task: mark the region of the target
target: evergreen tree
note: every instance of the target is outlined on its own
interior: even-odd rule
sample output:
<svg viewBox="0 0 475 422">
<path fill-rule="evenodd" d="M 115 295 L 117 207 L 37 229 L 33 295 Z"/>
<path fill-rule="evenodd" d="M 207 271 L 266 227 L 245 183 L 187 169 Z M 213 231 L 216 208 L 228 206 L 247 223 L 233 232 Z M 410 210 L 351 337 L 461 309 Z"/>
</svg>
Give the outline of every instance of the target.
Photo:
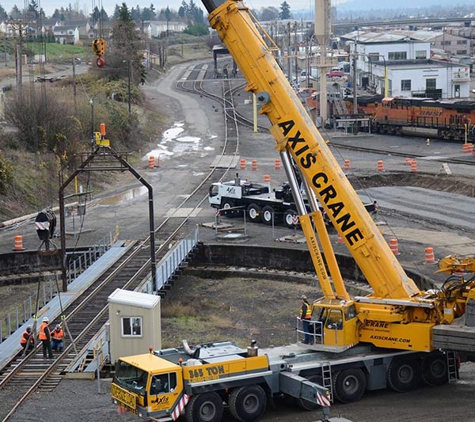
<svg viewBox="0 0 475 422">
<path fill-rule="evenodd" d="M 284 0 L 284 1 L 280 6 L 279 18 L 282 20 L 289 19 L 291 18 L 290 7 L 290 5 Z"/>
</svg>

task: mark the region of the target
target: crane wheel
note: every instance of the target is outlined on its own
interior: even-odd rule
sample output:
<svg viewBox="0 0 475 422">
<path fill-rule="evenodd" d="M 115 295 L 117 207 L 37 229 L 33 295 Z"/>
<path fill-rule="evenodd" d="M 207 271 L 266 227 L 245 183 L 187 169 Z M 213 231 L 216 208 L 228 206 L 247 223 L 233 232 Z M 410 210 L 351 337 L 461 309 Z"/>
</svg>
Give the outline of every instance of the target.
<svg viewBox="0 0 475 422">
<path fill-rule="evenodd" d="M 289 228 L 293 228 L 295 227 L 294 222 L 294 217 L 298 215 L 297 212 L 291 209 L 289 209 L 284 212 L 284 222 L 285 226 Z"/>
<path fill-rule="evenodd" d="M 196 395 L 191 397 L 190 401 L 186 407 L 185 413 L 187 422 L 220 422 L 222 418 L 224 409 L 223 403 L 221 398 L 217 393 L 211 392 L 213 393 L 205 393 Z"/>
<path fill-rule="evenodd" d="M 247 211 L 250 221 L 257 223 L 261 221 L 261 208 L 259 205 L 255 204 L 250 204 L 247 209 Z"/>
<path fill-rule="evenodd" d="M 267 403 L 267 397 L 263 388 L 258 385 L 253 385 L 249 386 L 244 386 L 232 390 L 229 396 L 229 408 L 233 417 L 241 422 L 254 422 L 261 418 L 265 414 Z"/>
<path fill-rule="evenodd" d="M 231 200 L 224 200 L 221 206 L 222 212 L 223 210 L 222 214 L 229 218 L 236 216 L 235 213 L 236 212 L 232 209 L 235 205 L 233 201 Z"/>
<path fill-rule="evenodd" d="M 262 215 L 262 220 L 265 224 L 272 225 L 273 221 L 275 224 L 275 212 L 272 206 L 267 205 L 262 208 L 261 217 Z"/>
<path fill-rule="evenodd" d="M 448 366 L 447 359 L 446 355 L 440 352 L 433 352 L 423 359 L 422 366 L 423 367 L 422 374 L 423 381 L 428 385 L 433 386 L 437 386 L 442 385 L 448 382 Z"/>
<path fill-rule="evenodd" d="M 348 403 L 360 400 L 366 389 L 366 377 L 363 371 L 359 367 L 354 369 L 343 370 L 333 374 L 333 394 L 337 400 L 343 403 Z"/>
<path fill-rule="evenodd" d="M 420 383 L 422 376 L 422 371 L 420 363 L 416 359 L 402 356 L 394 358 L 389 366 L 387 375 L 390 388 L 398 392 L 407 392 L 415 389 Z"/>
</svg>

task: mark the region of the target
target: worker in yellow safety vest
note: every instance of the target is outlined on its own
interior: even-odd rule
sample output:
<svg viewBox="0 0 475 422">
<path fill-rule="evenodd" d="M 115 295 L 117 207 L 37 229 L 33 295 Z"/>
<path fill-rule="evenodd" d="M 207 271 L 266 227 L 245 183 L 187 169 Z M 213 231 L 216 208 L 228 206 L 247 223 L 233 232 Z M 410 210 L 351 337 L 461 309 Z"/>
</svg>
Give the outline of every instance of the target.
<svg viewBox="0 0 475 422">
<path fill-rule="evenodd" d="M 309 303 L 306 296 L 302 294 L 301 298 L 300 317 L 302 323 L 302 327 L 304 334 L 304 339 L 303 344 L 312 344 L 312 336 L 309 331 L 310 321 L 312 317 L 312 307 Z"/>
</svg>

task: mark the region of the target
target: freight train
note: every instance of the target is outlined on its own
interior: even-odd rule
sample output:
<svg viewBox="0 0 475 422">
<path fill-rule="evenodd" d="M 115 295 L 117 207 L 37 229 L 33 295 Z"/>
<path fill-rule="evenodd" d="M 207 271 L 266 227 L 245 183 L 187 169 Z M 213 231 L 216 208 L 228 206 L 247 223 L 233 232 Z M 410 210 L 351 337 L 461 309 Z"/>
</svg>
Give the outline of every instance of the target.
<svg viewBox="0 0 475 422">
<path fill-rule="evenodd" d="M 371 132 L 404 135 L 421 136 L 431 138 L 439 138 L 448 140 L 472 142 L 475 138 L 475 101 L 465 100 L 436 100 L 424 98 L 386 98 L 377 95 L 358 98 L 358 112 L 371 118 Z M 350 104 L 353 100 L 348 100 Z"/>
</svg>

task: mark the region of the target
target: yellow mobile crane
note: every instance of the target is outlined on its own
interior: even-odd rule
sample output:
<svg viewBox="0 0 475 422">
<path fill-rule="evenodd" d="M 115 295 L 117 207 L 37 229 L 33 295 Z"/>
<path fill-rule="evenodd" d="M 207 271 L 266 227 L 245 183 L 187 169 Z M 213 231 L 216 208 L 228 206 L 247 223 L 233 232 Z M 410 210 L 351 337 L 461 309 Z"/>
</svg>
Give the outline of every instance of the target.
<svg viewBox="0 0 475 422">
<path fill-rule="evenodd" d="M 261 106 L 259 113 L 267 115 L 272 125 L 270 131 L 274 138 L 293 192 L 299 192 L 298 186 L 292 186 L 296 179 L 292 166 L 292 160 L 297 165 L 307 191 L 307 198 L 317 198 L 340 235 L 373 290 L 372 294 L 366 297 L 351 298 L 345 287 L 318 207 L 313 207 L 311 213 L 307 213 L 302 201 L 296 199 L 300 220 L 322 289 L 324 297 L 315 304 L 318 313 L 340 325 L 338 329 L 328 328 L 328 323 L 323 326 L 324 334 L 321 338 L 328 350 L 341 351 L 353 347 L 360 342 L 369 343 L 382 348 L 429 352 L 436 349 L 432 342 L 432 330 L 434 326 L 452 323 L 464 314 L 467 302 L 475 298 L 474 282 L 464 283 L 449 291 L 425 292 L 420 290 L 414 282 L 405 272 L 366 210 L 364 206 L 281 70 L 260 32 L 265 34 L 242 1 L 226 1 L 202 0 L 208 11 L 210 24 L 219 34 L 248 83 L 246 90 L 256 94 Z M 333 282 L 332 286 L 323 261 L 318 240 L 324 253 Z"/>
<path fill-rule="evenodd" d="M 268 398 L 283 395 L 294 397 L 303 409 L 314 409 L 328 389 L 331 397 L 343 402 L 359 400 L 366 390 L 389 388 L 402 392 L 416 388 L 421 380 L 430 385 L 441 385 L 457 372 L 453 353 L 443 354 L 434 340 L 433 331 L 441 327 L 456 327 L 457 319 L 473 311 L 475 303 L 474 279 L 453 278 L 439 291 L 421 291 L 407 275 L 397 260 L 286 79 L 261 33 L 270 41 L 241 0 L 203 0 L 212 27 L 216 29 L 248 83 L 246 90 L 255 93 L 261 104 L 260 113 L 267 115 L 272 124 L 270 131 L 274 137 L 293 193 L 300 192 L 293 166 L 298 168 L 310 207 L 308 213 L 302 196 L 295 194 L 296 207 L 324 296 L 314 303 L 312 345 L 297 344 L 259 351 L 254 345 L 246 351 L 226 342 L 208 344 L 191 349 L 186 344 L 181 348 L 152 351 L 148 354 L 121 358 L 115 365 L 116 371 L 112 385 L 112 400 L 123 410 L 134 412 L 141 417 L 163 422 L 174 420 L 185 413 L 187 422 L 220 422 L 223 412 L 223 403 L 227 404 L 232 415 L 241 422 L 254 422 L 264 414 Z M 350 297 L 344 285 L 321 213 L 317 204 L 317 198 L 374 291 L 366 297 Z M 442 335 L 456 339 L 452 351 L 475 352 L 474 329 L 464 327 Z M 444 261 L 441 271 L 450 273 L 457 269 L 474 270 L 473 260 L 465 261 L 452 257 Z"/>
</svg>

